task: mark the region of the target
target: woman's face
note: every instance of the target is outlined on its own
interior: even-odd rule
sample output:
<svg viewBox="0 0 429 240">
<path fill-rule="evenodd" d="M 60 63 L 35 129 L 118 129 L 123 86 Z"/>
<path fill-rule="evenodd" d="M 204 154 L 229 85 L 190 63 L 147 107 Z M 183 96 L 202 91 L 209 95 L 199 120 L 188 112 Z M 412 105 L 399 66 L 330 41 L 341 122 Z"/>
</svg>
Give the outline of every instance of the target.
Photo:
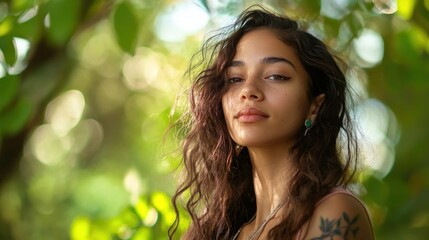
<svg viewBox="0 0 429 240">
<path fill-rule="evenodd" d="M 318 105 L 318 98 L 310 102 L 308 95 L 308 76 L 293 48 L 283 43 L 271 29 L 261 28 L 245 34 L 238 43 L 233 60 L 227 71 L 227 90 L 222 99 L 222 106 L 229 133 L 235 142 L 243 146 L 252 147 L 261 147 L 290 146 L 295 143 L 306 118 L 315 119 Z"/>
</svg>

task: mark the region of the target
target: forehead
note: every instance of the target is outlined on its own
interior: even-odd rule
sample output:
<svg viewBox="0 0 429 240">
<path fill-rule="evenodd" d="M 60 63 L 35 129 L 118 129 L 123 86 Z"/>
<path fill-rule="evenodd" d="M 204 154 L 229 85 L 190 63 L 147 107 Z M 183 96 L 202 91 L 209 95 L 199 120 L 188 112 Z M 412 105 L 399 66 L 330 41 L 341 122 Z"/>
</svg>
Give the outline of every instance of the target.
<svg viewBox="0 0 429 240">
<path fill-rule="evenodd" d="M 258 28 L 247 33 L 241 38 L 236 47 L 236 53 L 234 59 L 244 58 L 273 56 L 286 58 L 292 61 L 297 64 L 301 64 L 299 59 L 294 48 L 288 45 L 280 40 L 278 34 L 273 30 L 266 28 Z"/>
</svg>

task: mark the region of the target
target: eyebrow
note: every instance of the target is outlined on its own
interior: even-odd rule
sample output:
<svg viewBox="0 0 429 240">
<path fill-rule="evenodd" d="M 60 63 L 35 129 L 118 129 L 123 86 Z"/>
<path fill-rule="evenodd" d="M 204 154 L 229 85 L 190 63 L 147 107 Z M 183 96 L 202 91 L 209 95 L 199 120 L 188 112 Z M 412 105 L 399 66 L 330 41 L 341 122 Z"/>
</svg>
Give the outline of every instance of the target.
<svg viewBox="0 0 429 240">
<path fill-rule="evenodd" d="M 295 65 L 289 60 L 285 58 L 279 57 L 266 57 L 262 59 L 261 62 L 265 64 L 270 64 L 278 62 L 284 62 L 290 65 L 295 69 L 296 69 Z"/>
<path fill-rule="evenodd" d="M 259 61 L 263 64 L 271 64 L 279 62 L 283 62 L 288 64 L 291 66 L 295 69 L 296 69 L 295 65 L 289 60 L 285 58 L 281 57 L 265 57 Z M 230 67 L 236 67 L 243 66 L 245 65 L 243 61 L 237 60 L 233 60 L 229 66 Z"/>
</svg>

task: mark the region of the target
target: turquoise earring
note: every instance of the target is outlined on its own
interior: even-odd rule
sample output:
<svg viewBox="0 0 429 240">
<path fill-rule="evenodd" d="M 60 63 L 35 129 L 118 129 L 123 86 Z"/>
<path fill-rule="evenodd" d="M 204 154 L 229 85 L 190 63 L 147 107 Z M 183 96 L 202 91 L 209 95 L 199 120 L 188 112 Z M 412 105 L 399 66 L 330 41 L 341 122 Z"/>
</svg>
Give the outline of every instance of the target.
<svg viewBox="0 0 429 240">
<path fill-rule="evenodd" d="M 304 124 L 306 128 L 304 135 L 305 136 L 307 136 L 313 125 L 312 121 L 310 120 L 312 119 L 306 119 L 304 123 Z"/>
</svg>

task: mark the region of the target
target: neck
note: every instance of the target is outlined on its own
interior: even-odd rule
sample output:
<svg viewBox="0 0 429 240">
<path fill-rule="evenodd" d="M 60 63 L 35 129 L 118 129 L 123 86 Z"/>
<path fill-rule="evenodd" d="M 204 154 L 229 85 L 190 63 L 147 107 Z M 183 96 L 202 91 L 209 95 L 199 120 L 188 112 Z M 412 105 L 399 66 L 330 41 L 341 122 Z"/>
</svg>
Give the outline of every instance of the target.
<svg viewBox="0 0 429 240">
<path fill-rule="evenodd" d="M 253 177 L 256 200 L 257 209 L 254 224 L 258 225 L 264 221 L 264 220 L 274 209 L 285 201 L 288 190 L 290 179 L 293 172 L 292 156 L 287 149 L 274 149 L 248 148 L 251 159 L 253 170 Z"/>
</svg>

